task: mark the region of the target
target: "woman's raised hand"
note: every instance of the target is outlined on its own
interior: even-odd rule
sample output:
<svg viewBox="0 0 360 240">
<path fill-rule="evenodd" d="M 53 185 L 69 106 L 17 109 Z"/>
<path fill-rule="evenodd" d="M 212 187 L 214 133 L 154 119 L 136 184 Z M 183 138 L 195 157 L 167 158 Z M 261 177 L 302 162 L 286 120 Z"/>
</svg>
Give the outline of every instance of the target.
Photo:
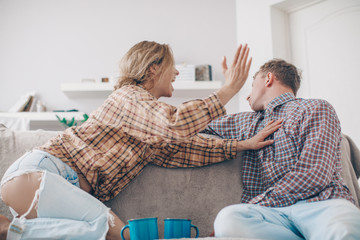
<svg viewBox="0 0 360 240">
<path fill-rule="evenodd" d="M 252 58 L 251 58 L 247 61 L 249 53 L 249 49 L 246 43 L 244 46 L 242 45 L 239 46 L 235 55 L 234 59 L 232 64 L 229 69 L 226 62 L 226 57 L 224 56 L 222 64 L 222 67 L 223 73 L 225 77 L 225 84 L 223 85 L 230 85 L 234 90 L 238 91 L 241 89 L 245 82 L 248 76 L 250 67 L 251 65 Z"/>
<path fill-rule="evenodd" d="M 237 147 L 237 151 L 248 150 L 255 150 L 260 149 L 266 146 L 270 145 L 274 143 L 274 140 L 265 140 L 267 137 L 279 129 L 282 125 L 283 120 L 281 119 L 275 121 L 273 120 L 268 123 L 266 127 L 265 127 L 257 134 L 251 138 L 246 140 L 240 141 L 238 142 Z"/>
<path fill-rule="evenodd" d="M 223 73 L 225 77 L 225 82 L 223 86 L 219 90 L 217 93 L 219 97 L 221 102 L 225 105 L 243 86 L 248 76 L 250 67 L 251 65 L 252 59 L 251 57 L 248 61 L 249 49 L 246 43 L 244 46 L 240 45 L 237 50 L 232 64 L 230 67 L 227 66 L 226 57 L 224 57 L 222 64 Z"/>
</svg>

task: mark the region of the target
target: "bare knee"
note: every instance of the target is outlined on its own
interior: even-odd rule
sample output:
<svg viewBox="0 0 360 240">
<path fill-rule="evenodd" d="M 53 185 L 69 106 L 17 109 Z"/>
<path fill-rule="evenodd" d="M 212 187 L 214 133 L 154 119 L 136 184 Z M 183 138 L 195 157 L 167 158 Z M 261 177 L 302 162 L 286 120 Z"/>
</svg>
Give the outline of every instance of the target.
<svg viewBox="0 0 360 240">
<path fill-rule="evenodd" d="M 32 204 L 34 200 L 36 191 L 39 189 L 42 176 L 42 172 L 33 172 L 18 176 L 7 182 L 1 187 L 1 196 L 5 204 L 12 208 L 21 216 L 27 213 Z M 25 217 L 29 219 L 37 217 L 37 213 L 34 205 L 30 212 Z"/>
<path fill-rule="evenodd" d="M 125 225 L 123 221 L 119 219 L 119 218 L 114 212 L 110 210 L 110 214 L 114 217 L 113 218 L 109 223 L 109 230 L 106 237 L 107 240 L 114 240 L 121 239 L 121 235 L 120 234 L 121 230 Z M 127 228 L 124 232 L 124 236 L 126 240 L 129 240 L 130 238 L 129 232 Z"/>
</svg>

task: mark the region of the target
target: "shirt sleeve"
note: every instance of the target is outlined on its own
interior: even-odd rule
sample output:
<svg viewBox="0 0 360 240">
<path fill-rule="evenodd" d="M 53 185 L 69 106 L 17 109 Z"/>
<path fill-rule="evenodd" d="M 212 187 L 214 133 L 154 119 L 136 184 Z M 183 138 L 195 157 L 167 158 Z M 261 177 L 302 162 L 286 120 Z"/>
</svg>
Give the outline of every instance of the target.
<svg viewBox="0 0 360 240">
<path fill-rule="evenodd" d="M 212 121 L 203 132 L 203 133 L 215 135 L 219 137 L 229 139 L 227 138 L 232 138 L 232 133 L 237 133 L 235 121 L 235 115 L 227 115 Z"/>
<path fill-rule="evenodd" d="M 213 120 L 203 132 L 203 133 L 215 135 L 225 139 L 232 139 L 243 140 L 247 139 L 251 137 L 249 134 L 251 129 L 252 129 L 251 124 L 253 120 L 259 113 L 245 112 L 239 112 L 241 113 L 232 114 L 221 117 Z"/>
<path fill-rule="evenodd" d="M 284 206 L 292 204 L 299 200 L 306 199 L 317 195 L 330 184 L 339 165 L 340 154 L 339 147 L 341 136 L 340 124 L 335 112 L 330 104 L 322 100 L 317 106 L 309 111 L 304 111 L 303 119 L 298 129 L 298 143 L 300 155 L 297 161 L 287 174 L 278 181 L 274 186 L 269 188 L 265 194 L 264 198 L 261 202 L 266 202 L 271 206 Z M 252 203 L 260 201 L 262 199 L 253 199 Z M 286 198 L 282 197 L 286 194 Z"/>
<path fill-rule="evenodd" d="M 231 140 L 217 139 L 207 138 L 197 135 L 192 138 L 189 141 L 177 144 L 167 144 L 159 147 L 153 156 L 152 164 L 153 163 L 156 165 L 168 168 L 187 167 L 198 167 L 220 162 L 221 162 L 227 159 L 231 159 L 235 158 L 237 153 L 236 148 L 237 140 Z"/>
<path fill-rule="evenodd" d="M 186 102 L 177 107 L 158 101 L 130 101 L 126 103 L 123 109 L 121 123 L 121 131 L 122 131 L 146 143 L 153 144 L 164 142 L 170 143 L 188 139 L 201 131 L 201 130 L 205 129 L 209 122 L 214 119 L 224 115 L 226 111 L 216 94 L 214 94 L 209 97 L 202 100 L 194 100 Z"/>
</svg>

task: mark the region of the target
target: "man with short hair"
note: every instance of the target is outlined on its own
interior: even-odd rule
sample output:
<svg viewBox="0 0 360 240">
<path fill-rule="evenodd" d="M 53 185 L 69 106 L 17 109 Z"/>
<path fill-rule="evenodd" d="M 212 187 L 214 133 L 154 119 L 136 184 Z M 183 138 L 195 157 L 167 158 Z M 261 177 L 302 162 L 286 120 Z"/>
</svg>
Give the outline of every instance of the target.
<svg viewBox="0 0 360 240">
<path fill-rule="evenodd" d="M 282 127 L 268 138 L 276 140 L 274 144 L 259 150 L 252 150 L 244 151 L 242 157 L 242 170 L 243 192 L 241 204 L 228 206 L 220 211 L 214 223 L 215 237 L 242 237 L 262 239 L 347 239 L 360 239 L 360 211 L 354 204 L 354 200 L 348 188 L 341 177 L 340 147 L 341 133 L 340 124 L 334 109 L 327 101 L 316 99 L 303 99 L 295 97 L 300 85 L 300 75 L 295 66 L 281 59 L 273 59 L 263 65 L 254 77 L 251 94 L 247 98 L 251 107 L 256 112 L 245 112 L 225 116 L 210 123 L 206 132 L 225 138 L 242 140 L 250 138 L 260 131 L 269 121 L 283 119 Z M 226 61 L 223 65 L 226 70 Z"/>
</svg>

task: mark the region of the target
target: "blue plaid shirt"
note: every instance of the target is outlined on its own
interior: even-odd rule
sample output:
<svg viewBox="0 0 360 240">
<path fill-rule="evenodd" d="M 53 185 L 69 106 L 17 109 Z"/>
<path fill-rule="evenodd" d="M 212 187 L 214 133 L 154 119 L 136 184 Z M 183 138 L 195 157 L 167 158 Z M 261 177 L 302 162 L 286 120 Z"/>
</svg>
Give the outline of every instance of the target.
<svg viewBox="0 0 360 240">
<path fill-rule="evenodd" d="M 340 124 L 334 109 L 329 103 L 323 100 L 295 98 L 292 93 L 285 93 L 272 100 L 264 111 L 239 113 L 222 117 L 210 123 L 205 133 L 214 134 L 227 139 L 235 139 L 242 140 L 251 138 L 261 130 L 271 120 L 283 119 L 283 126 L 268 138 L 274 139 L 275 143 L 262 149 L 244 151 L 242 158 L 243 163 L 242 173 L 243 187 L 242 203 L 249 203 L 272 207 L 282 207 L 294 204 L 300 200 L 317 201 L 329 199 L 342 198 L 355 203 L 349 190 L 345 185 L 341 176 L 340 147 L 341 133 Z"/>
</svg>

